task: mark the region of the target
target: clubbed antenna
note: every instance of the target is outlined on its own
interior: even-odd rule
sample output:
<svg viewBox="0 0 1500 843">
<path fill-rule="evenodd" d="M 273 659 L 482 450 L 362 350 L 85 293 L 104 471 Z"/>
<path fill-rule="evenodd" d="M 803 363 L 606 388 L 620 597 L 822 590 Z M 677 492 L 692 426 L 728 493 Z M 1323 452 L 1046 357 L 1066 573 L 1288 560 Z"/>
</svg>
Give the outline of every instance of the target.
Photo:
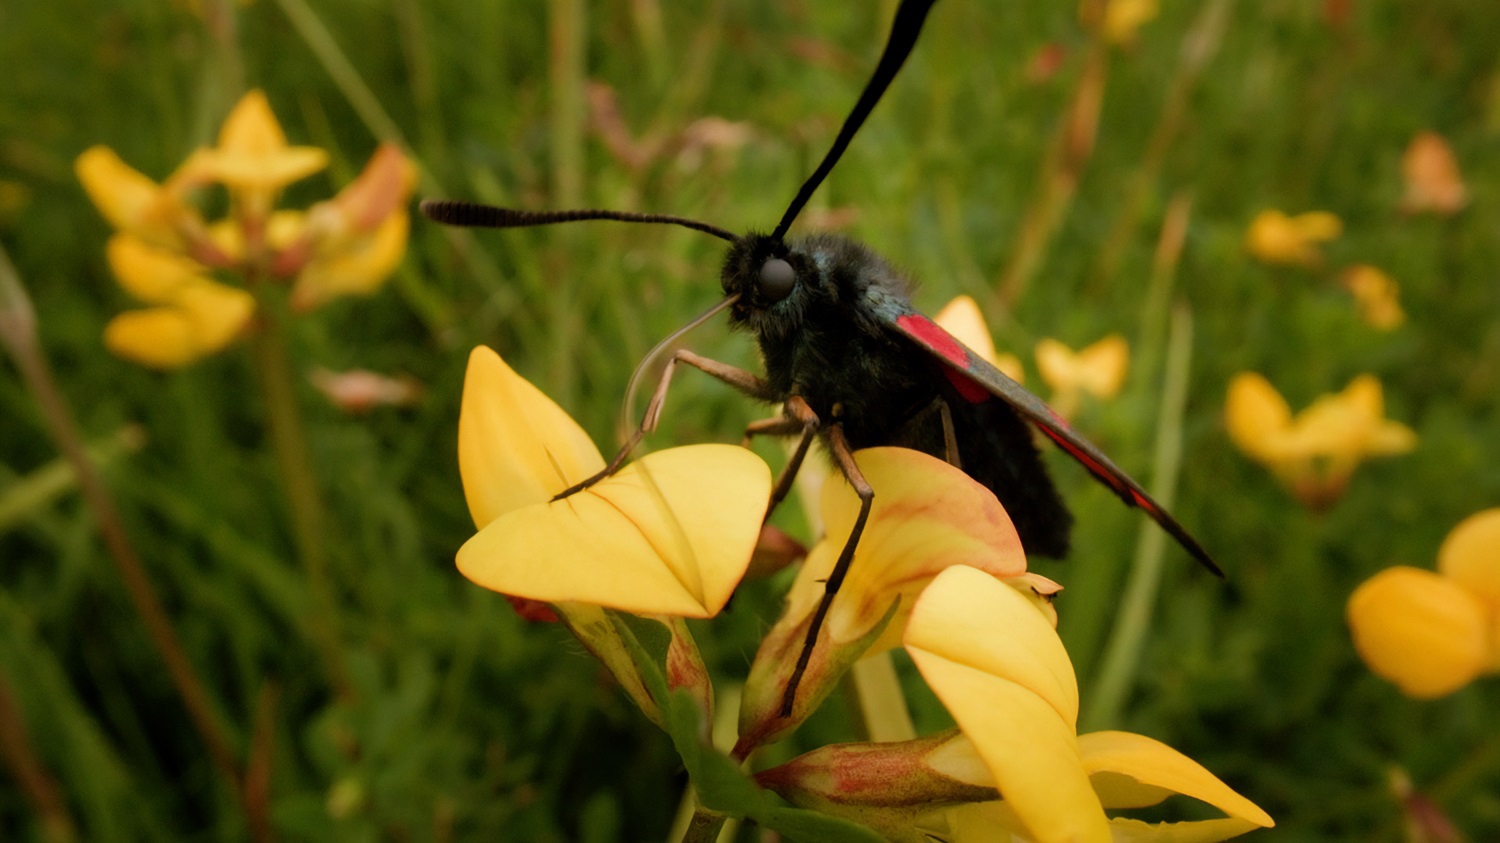
<svg viewBox="0 0 1500 843">
<path fill-rule="evenodd" d="M 773 240 L 781 240 L 808 200 L 834 167 L 852 139 L 882 96 L 912 50 L 928 13 L 936 0 L 902 0 L 895 16 L 885 49 L 872 76 L 843 125 L 832 146 L 818 167 L 802 186 L 772 234 Z"/>
<path fill-rule="evenodd" d="M 586 220 L 609 220 L 629 222 L 674 224 L 709 234 L 731 242 L 738 240 L 733 233 L 710 224 L 679 216 L 589 209 L 551 211 L 531 211 L 502 208 L 462 201 L 446 200 L 424 200 L 419 206 L 422 214 L 439 223 L 463 227 L 506 228 L 526 227 Z"/>
</svg>

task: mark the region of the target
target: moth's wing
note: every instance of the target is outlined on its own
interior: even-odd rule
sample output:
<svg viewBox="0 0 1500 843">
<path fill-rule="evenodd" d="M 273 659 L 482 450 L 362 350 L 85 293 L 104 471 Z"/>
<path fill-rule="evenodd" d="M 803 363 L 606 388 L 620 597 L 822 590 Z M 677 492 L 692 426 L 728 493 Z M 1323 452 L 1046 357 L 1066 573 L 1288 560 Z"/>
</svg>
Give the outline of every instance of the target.
<svg viewBox="0 0 1500 843">
<path fill-rule="evenodd" d="M 1117 494 L 1127 505 L 1141 508 L 1206 568 L 1222 578 L 1224 573 L 1199 543 L 1137 483 L 1115 465 L 1096 447 L 1078 434 L 1049 406 L 968 348 L 929 318 L 913 310 L 905 309 L 889 321 L 893 329 L 936 358 L 945 366 L 944 371 L 961 397 L 975 403 L 996 397 L 1004 401 L 1084 467 L 1098 480 Z"/>
</svg>

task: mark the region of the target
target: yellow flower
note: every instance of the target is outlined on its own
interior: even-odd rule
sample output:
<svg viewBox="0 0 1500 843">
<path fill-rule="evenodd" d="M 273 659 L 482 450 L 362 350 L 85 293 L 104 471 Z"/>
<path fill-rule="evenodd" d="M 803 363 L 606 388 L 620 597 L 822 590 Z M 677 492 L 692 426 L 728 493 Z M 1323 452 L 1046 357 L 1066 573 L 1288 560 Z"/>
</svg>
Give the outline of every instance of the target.
<svg viewBox="0 0 1500 843">
<path fill-rule="evenodd" d="M 1226 427 L 1232 440 L 1246 455 L 1269 468 L 1283 485 L 1309 507 L 1323 509 L 1340 498 L 1356 466 L 1366 458 L 1406 453 L 1415 447 L 1416 435 L 1409 427 L 1384 418 L 1381 384 L 1372 375 L 1357 376 L 1342 393 L 1322 396 L 1294 418 L 1285 399 L 1258 373 L 1240 373 L 1231 381 L 1225 408 Z"/>
<path fill-rule="evenodd" d="M 970 349 L 1017 383 L 1024 383 L 1024 369 L 1019 358 L 1012 354 L 998 354 L 979 307 L 971 296 L 961 295 L 953 299 L 936 314 L 934 321 Z"/>
<path fill-rule="evenodd" d="M 1250 224 L 1245 240 L 1245 247 L 1250 254 L 1265 263 L 1274 264 L 1313 266 L 1321 262 L 1322 256 L 1317 244 L 1338 238 L 1343 227 L 1338 217 L 1328 212 L 1316 211 L 1290 217 L 1278 210 L 1268 209 L 1258 214 Z"/>
<path fill-rule="evenodd" d="M 1401 203 L 1402 209 L 1411 212 L 1429 211 L 1441 215 L 1453 215 L 1467 204 L 1467 191 L 1451 148 L 1441 136 L 1427 130 L 1415 136 L 1402 157 L 1402 171 L 1405 182 L 1405 194 Z"/>
<path fill-rule="evenodd" d="M 1347 616 L 1356 649 L 1373 672 L 1397 685 L 1404 694 L 1421 699 L 1438 698 L 1458 690 L 1483 673 L 1500 672 L 1500 507 L 1471 515 L 1451 531 L 1438 552 L 1438 572 L 1403 566 L 1388 568 L 1360 585 L 1348 600 Z"/>
<path fill-rule="evenodd" d="M 103 146 L 94 146 L 82 153 L 75 162 L 75 173 L 95 205 L 114 228 L 154 246 L 187 252 L 195 241 L 202 239 L 204 226 L 197 212 L 186 204 L 186 194 L 207 181 L 202 156 L 195 153 L 163 184 L 159 185 L 122 161 L 113 150 Z"/>
<path fill-rule="evenodd" d="M 106 325 L 104 343 L 113 354 L 155 368 L 177 368 L 220 350 L 236 338 L 254 315 L 255 301 L 249 293 L 211 281 L 202 266 L 182 256 L 154 247 L 128 234 L 117 234 L 108 242 L 107 253 L 112 270 L 123 287 L 136 298 L 155 307 L 118 314 Z"/>
<path fill-rule="evenodd" d="M 1108 843 L 1113 840 L 1213 841 L 1274 824 L 1266 813 L 1191 760 L 1151 738 L 1117 731 L 1077 736 L 1078 690 L 1072 665 L 1054 629 L 1023 595 L 983 572 L 959 565 L 943 572 L 921 593 L 906 628 L 905 644 L 915 664 L 973 746 L 1002 801 L 968 805 L 946 811 L 947 838 L 957 843 L 995 839 L 1000 829 L 1037 843 Z M 1195 797 L 1226 812 L 1228 819 L 1154 826 L 1122 818 L 1106 818 L 1105 809 L 1152 806 L 1175 793 Z M 973 769 L 961 763 L 949 769 Z"/>
<path fill-rule="evenodd" d="M 1401 325 L 1406 318 L 1399 302 L 1399 291 L 1396 281 L 1376 267 L 1364 263 L 1350 267 L 1342 274 L 1341 281 L 1354 297 L 1362 319 L 1371 326 L 1381 330 L 1391 330 Z"/>
<path fill-rule="evenodd" d="M 459 464 L 465 495 L 479 532 L 457 552 L 458 569 L 476 584 L 507 594 L 553 603 L 584 603 L 639 613 L 709 618 L 723 607 L 751 559 L 770 491 L 770 469 L 748 449 L 725 445 L 686 446 L 652 453 L 583 491 L 554 502 L 553 496 L 602 469 L 605 463 L 595 446 L 571 418 L 489 349 L 480 346 L 471 355 L 463 393 L 459 432 Z"/>
<path fill-rule="evenodd" d="M 936 574 L 954 564 L 967 564 L 1000 578 L 1027 578 L 1026 560 L 1012 521 L 991 492 L 948 463 L 917 451 L 888 447 L 862 450 L 854 454 L 861 471 L 877 493 L 846 579 L 829 609 L 788 717 L 781 717 L 782 696 L 803 647 L 826 581 L 851 531 L 859 509 L 859 499 L 846 482 L 825 482 L 820 506 L 827 535 L 809 552 L 786 599 L 786 608 L 757 651 L 743 695 L 740 720 L 741 754 L 794 728 L 817 707 L 855 660 L 897 646 L 914 598 Z M 1038 576 L 1021 584 L 1044 597 L 1058 590 L 1052 582 Z"/>
<path fill-rule="evenodd" d="M 327 152 L 315 147 L 290 147 L 264 93 L 253 89 L 244 96 L 229 114 L 221 128 L 218 147 L 201 152 L 201 165 L 204 172 L 228 187 L 234 203 L 236 216 L 245 220 L 263 220 L 269 213 L 280 190 L 287 185 L 319 171 L 327 165 Z"/>
<path fill-rule="evenodd" d="M 1104 34 L 1109 41 L 1116 44 L 1131 44 L 1136 38 L 1138 29 L 1145 23 L 1155 18 L 1159 12 L 1157 0 L 1109 0 L 1104 17 Z"/>
<path fill-rule="evenodd" d="M 1105 401 L 1116 396 L 1121 388 L 1128 368 L 1129 346 L 1122 336 L 1114 333 L 1077 352 L 1049 337 L 1038 341 L 1035 351 L 1037 366 L 1042 378 L 1053 390 L 1051 403 L 1060 416 L 1068 419 L 1075 413 L 1082 395 L 1086 394 Z"/>
</svg>

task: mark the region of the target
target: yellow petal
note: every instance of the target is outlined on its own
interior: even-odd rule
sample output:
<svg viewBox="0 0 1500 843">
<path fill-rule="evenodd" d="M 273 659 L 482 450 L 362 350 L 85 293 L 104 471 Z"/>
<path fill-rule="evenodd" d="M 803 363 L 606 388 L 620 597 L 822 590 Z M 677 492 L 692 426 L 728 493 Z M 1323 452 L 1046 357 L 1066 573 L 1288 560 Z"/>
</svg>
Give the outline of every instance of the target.
<svg viewBox="0 0 1500 843">
<path fill-rule="evenodd" d="M 1076 353 L 1063 344 L 1048 337 L 1038 341 L 1035 351 L 1037 365 L 1042 378 L 1054 391 L 1061 393 L 1076 391 L 1088 393 L 1102 399 L 1114 398 L 1122 385 L 1128 364 L 1129 353 L 1128 344 L 1122 336 L 1116 334 L 1107 337 Z"/>
<path fill-rule="evenodd" d="M 1470 516 L 1456 526 L 1445 539 L 1438 552 L 1438 571 L 1487 603 L 1491 613 L 1500 613 L 1500 508 L 1491 508 Z"/>
<path fill-rule="evenodd" d="M 154 304 L 173 302 L 184 287 L 207 282 L 208 276 L 204 267 L 196 262 L 177 253 L 156 247 L 128 234 L 116 234 L 107 242 L 106 255 L 112 270 L 122 287 L 134 297 L 144 302 Z"/>
<path fill-rule="evenodd" d="M 1113 843 L 1215 843 L 1232 838 L 1261 827 L 1250 821 L 1232 818 L 1198 821 L 1152 824 L 1125 818 L 1114 818 L 1110 820 Z"/>
<path fill-rule="evenodd" d="M 961 563 L 1000 578 L 1020 576 L 1026 571 L 1026 560 L 1015 527 L 993 493 L 947 462 L 914 450 L 885 447 L 857 451 L 854 458 L 875 493 L 871 512 L 845 581 L 825 623 L 829 638 L 836 644 L 862 639 L 886 614 L 899 598 L 901 605 L 882 637 L 869 650 L 875 653 L 898 645 L 905 617 L 918 593 L 942 570 Z M 821 509 L 827 535 L 811 552 L 788 599 L 788 618 L 812 611 L 823 594 L 823 586 L 853 526 L 859 510 L 859 499 L 848 484 L 837 478 L 824 485 Z"/>
<path fill-rule="evenodd" d="M 1105 807 L 1139 807 L 1154 804 L 1172 793 L 1189 796 L 1218 808 L 1231 817 L 1250 821 L 1260 827 L 1275 825 L 1270 816 L 1252 802 L 1230 788 L 1201 765 L 1167 745 L 1143 735 L 1116 731 L 1105 731 L 1080 736 L 1078 740 L 1085 768 L 1093 778 L 1095 787 Z M 1150 799 L 1149 791 L 1160 791 L 1162 795 L 1148 801 L 1139 801 L 1142 796 Z"/>
<path fill-rule="evenodd" d="M 1341 222 L 1335 215 L 1325 212 L 1310 212 L 1291 218 L 1279 210 L 1268 209 L 1257 215 L 1252 221 L 1246 233 L 1245 247 L 1252 255 L 1266 263 L 1312 265 L 1322 260 L 1317 243 L 1336 238 L 1341 232 Z"/>
<path fill-rule="evenodd" d="M 389 216 L 372 234 L 347 242 L 339 252 L 315 258 L 299 275 L 291 295 L 291 304 L 294 309 L 305 312 L 342 295 L 367 295 L 376 291 L 401 262 L 406 248 L 409 224 L 409 217 L 404 211 Z"/>
<path fill-rule="evenodd" d="M 217 352 L 239 337 L 254 313 L 256 304 L 253 296 L 246 291 L 209 281 L 205 281 L 185 287 L 176 298 L 175 306 L 186 314 L 193 329 L 193 339 L 200 354 L 205 355 Z"/>
<path fill-rule="evenodd" d="M 1280 456 L 1275 444 L 1278 438 L 1284 436 L 1291 423 L 1292 414 L 1288 403 L 1262 375 L 1247 372 L 1235 375 L 1229 386 L 1225 409 L 1226 427 L 1232 441 L 1247 455 L 1257 460 L 1268 461 Z"/>
<path fill-rule="evenodd" d="M 183 241 L 180 231 L 202 225 L 195 212 L 185 206 L 177 192 L 163 187 L 123 162 L 113 150 L 103 146 L 93 146 L 75 160 L 75 172 L 92 201 L 110 224 L 120 231 L 129 233 L 157 245 L 180 248 Z"/>
<path fill-rule="evenodd" d="M 507 594 L 553 603 L 567 601 L 600 605 L 640 614 L 711 617 L 723 607 L 750 561 L 770 492 L 770 470 L 754 453 L 736 446 L 710 444 L 674 448 L 648 455 L 584 491 L 563 499 L 514 510 L 493 520 L 461 548 L 456 559 L 461 573 L 479 585 Z"/>
<path fill-rule="evenodd" d="M 594 475 L 606 464 L 587 434 L 553 401 L 509 367 L 494 351 L 481 345 L 471 352 L 464 385 L 458 432 L 459 468 L 467 502 L 476 526 L 481 528 L 506 512 L 547 501 L 565 489 Z"/>
<path fill-rule="evenodd" d="M 1156 17 L 1158 13 L 1157 0 L 1111 0 L 1105 10 L 1104 29 L 1106 37 L 1111 43 L 1126 44 L 1133 41 L 1140 26 Z"/>
<path fill-rule="evenodd" d="M 1103 810 L 1085 774 L 1076 739 L 1077 688 L 1072 666 L 1055 632 L 1024 596 L 983 572 L 960 566 L 943 571 L 922 594 L 909 619 L 904 642 L 919 670 L 989 767 L 1005 802 L 1036 841 L 1109 841 L 1110 837 Z"/>
<path fill-rule="evenodd" d="M 1367 264 L 1360 264 L 1349 268 L 1341 275 L 1341 282 L 1353 295 L 1362 319 L 1371 326 L 1383 330 L 1393 330 L 1405 321 L 1405 315 L 1399 304 L 1399 290 L 1396 281 L 1378 268 Z"/>
<path fill-rule="evenodd" d="M 245 95 L 227 117 L 221 129 L 217 148 L 203 152 L 200 169 L 225 184 L 246 207 L 245 212 L 256 217 L 268 215 L 276 192 L 286 185 L 319 171 L 327 165 L 327 153 L 315 147 L 290 147 L 262 91 L 254 90 Z"/>
<path fill-rule="evenodd" d="M 170 306 L 123 312 L 109 321 L 104 330 L 104 344 L 110 352 L 120 357 L 152 368 L 165 369 L 179 368 L 200 358 L 203 354 L 196 341 L 192 321 L 185 312 Z"/>
<path fill-rule="evenodd" d="M 1360 585 L 1349 598 L 1347 616 L 1356 650 L 1374 673 L 1396 684 L 1408 696 L 1424 699 L 1445 696 L 1470 682 L 1484 668 L 1489 645 L 1485 614 L 1479 600 L 1461 586 L 1434 572 L 1400 566 L 1386 569 Z"/>
</svg>

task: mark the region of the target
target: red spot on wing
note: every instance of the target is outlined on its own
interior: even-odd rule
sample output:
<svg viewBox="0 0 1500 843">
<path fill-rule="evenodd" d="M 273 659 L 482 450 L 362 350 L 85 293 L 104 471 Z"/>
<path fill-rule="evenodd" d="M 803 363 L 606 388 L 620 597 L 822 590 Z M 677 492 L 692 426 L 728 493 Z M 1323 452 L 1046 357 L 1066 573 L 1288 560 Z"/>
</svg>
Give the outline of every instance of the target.
<svg viewBox="0 0 1500 843">
<path fill-rule="evenodd" d="M 928 318 L 919 314 L 905 314 L 896 319 L 897 324 L 906 332 L 927 346 L 932 351 L 956 367 L 943 370 L 944 374 L 963 398 L 971 403 L 980 403 L 993 397 L 986 387 L 974 380 L 963 375 L 960 370 L 967 370 L 970 364 L 970 352 L 946 331 Z"/>
<path fill-rule="evenodd" d="M 929 319 L 919 314 L 906 314 L 896 318 L 896 322 L 902 329 L 928 346 L 930 350 L 957 366 L 966 367 L 968 363 L 968 351 L 947 332 Z"/>
</svg>

